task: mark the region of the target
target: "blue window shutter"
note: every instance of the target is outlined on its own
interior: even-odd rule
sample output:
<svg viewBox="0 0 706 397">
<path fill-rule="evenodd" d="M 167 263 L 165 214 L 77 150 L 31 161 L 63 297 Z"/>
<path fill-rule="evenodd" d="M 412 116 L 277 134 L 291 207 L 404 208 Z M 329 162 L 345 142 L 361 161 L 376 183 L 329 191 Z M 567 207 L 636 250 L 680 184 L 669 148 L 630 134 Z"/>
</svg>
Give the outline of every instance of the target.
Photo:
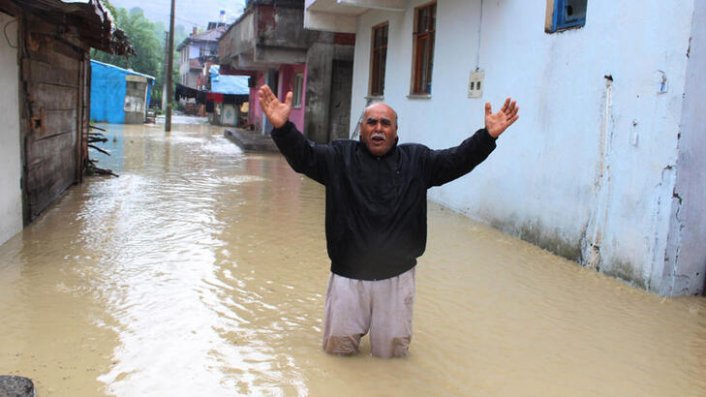
<svg viewBox="0 0 706 397">
<path fill-rule="evenodd" d="M 554 8 L 552 16 L 552 32 L 565 29 L 581 27 L 585 25 L 586 17 L 587 0 L 554 0 Z M 570 15 L 570 10 L 572 11 Z"/>
</svg>

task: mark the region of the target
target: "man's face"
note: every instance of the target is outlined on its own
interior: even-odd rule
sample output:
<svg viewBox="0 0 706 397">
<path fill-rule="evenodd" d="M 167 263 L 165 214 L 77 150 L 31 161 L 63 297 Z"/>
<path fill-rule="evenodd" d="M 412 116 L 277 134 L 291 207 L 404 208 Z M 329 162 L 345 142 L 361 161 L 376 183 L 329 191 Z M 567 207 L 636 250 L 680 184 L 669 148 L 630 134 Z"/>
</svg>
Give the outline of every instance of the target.
<svg viewBox="0 0 706 397">
<path fill-rule="evenodd" d="M 360 126 L 360 134 L 361 140 L 373 155 L 379 157 L 385 155 L 393 146 L 397 140 L 397 121 L 394 111 L 388 106 L 384 104 L 376 104 L 368 108 L 365 113 Z"/>
</svg>

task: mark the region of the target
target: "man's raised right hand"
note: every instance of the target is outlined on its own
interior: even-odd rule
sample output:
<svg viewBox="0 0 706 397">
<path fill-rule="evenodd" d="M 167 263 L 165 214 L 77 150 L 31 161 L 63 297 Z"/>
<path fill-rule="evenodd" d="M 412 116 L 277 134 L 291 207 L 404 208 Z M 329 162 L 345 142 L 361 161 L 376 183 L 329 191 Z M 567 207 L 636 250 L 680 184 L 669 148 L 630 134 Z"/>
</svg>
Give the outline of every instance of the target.
<svg viewBox="0 0 706 397">
<path fill-rule="evenodd" d="M 293 95 L 291 91 L 287 92 L 284 103 L 278 99 L 267 85 L 262 85 L 258 91 L 258 98 L 260 106 L 271 124 L 276 128 L 282 127 L 288 120 L 292 107 L 292 101 Z"/>
</svg>

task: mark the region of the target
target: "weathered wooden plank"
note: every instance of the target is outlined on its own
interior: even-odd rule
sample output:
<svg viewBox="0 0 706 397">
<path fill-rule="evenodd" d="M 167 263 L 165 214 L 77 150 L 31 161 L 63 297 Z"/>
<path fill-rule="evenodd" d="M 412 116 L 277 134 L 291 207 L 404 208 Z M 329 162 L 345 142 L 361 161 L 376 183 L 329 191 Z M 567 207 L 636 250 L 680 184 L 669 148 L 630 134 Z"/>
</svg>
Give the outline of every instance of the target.
<svg viewBox="0 0 706 397">
<path fill-rule="evenodd" d="M 57 36 L 68 36 L 72 32 L 60 31 L 61 26 L 54 24 L 50 24 L 27 13 L 27 29 L 25 37 L 27 45 L 26 47 L 30 58 L 50 63 L 56 62 L 61 63 L 67 62 L 71 59 L 76 60 L 81 59 L 83 51 L 57 39 Z"/>
<path fill-rule="evenodd" d="M 44 83 L 34 83 L 30 82 L 27 87 L 28 97 L 33 106 L 33 113 L 40 107 L 49 110 L 68 110 L 77 108 L 77 98 L 78 92 L 76 88 Z"/>
<path fill-rule="evenodd" d="M 90 126 L 90 87 L 91 89 L 90 78 L 91 73 L 90 64 L 90 58 L 87 54 L 81 62 L 81 86 L 79 90 L 79 101 L 78 105 L 79 111 L 79 122 L 80 126 L 78 131 L 80 138 L 77 144 L 79 148 L 79 153 L 77 157 L 76 174 L 76 179 L 78 183 L 82 182 L 85 171 L 85 167 L 89 161 L 88 148 L 88 137 Z"/>
<path fill-rule="evenodd" d="M 78 180 L 81 161 L 79 147 L 79 117 L 82 107 L 82 67 L 85 54 L 81 49 L 61 41 L 72 32 L 60 31 L 57 25 L 49 24 L 28 15 L 23 34 L 26 50 L 22 53 L 21 76 L 24 83 L 23 90 L 27 100 L 23 102 L 23 107 L 29 106 L 23 113 L 23 129 L 25 176 L 26 220 L 30 221 L 34 219 Z"/>
<path fill-rule="evenodd" d="M 27 163 L 28 167 L 31 168 L 36 165 L 50 161 L 49 159 L 53 157 L 60 157 L 64 155 L 66 151 L 69 151 L 70 156 L 74 156 L 73 150 L 76 144 L 76 137 L 74 133 L 70 132 L 68 133 L 56 134 L 42 139 L 32 140 L 28 140 L 27 145 L 27 153 L 32 156 L 32 160 Z"/>
<path fill-rule="evenodd" d="M 76 139 L 75 134 L 67 133 L 52 136 L 48 138 L 35 141 L 31 141 L 27 143 L 28 158 L 32 160 L 27 162 L 27 194 L 31 219 L 36 218 L 47 206 L 73 184 L 75 180 L 76 157 L 79 153 L 76 149 Z"/>
<path fill-rule="evenodd" d="M 42 108 L 37 112 L 33 112 L 31 123 L 31 130 L 30 139 L 35 140 L 43 139 L 54 135 L 68 133 L 75 133 L 78 125 L 77 123 L 78 115 L 76 109 L 64 110 L 47 110 Z"/>
<path fill-rule="evenodd" d="M 23 11 L 22 8 L 15 4 L 11 1 L 7 0 L 1 0 L 0 3 L 0 7 L 3 11 L 5 13 L 9 15 L 14 17 L 18 17 L 22 15 Z"/>
<path fill-rule="evenodd" d="M 77 87 L 79 82 L 79 72 L 77 68 L 65 68 L 59 65 L 51 64 L 25 58 L 23 61 L 23 80 L 32 83 L 48 83 L 62 86 Z"/>
</svg>

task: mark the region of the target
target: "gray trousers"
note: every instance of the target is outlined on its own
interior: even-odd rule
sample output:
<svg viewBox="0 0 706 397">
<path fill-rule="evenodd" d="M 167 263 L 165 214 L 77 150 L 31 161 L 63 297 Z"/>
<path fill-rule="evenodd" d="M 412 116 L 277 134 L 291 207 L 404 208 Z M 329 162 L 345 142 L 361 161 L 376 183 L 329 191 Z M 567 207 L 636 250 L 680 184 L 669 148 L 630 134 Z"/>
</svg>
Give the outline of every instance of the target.
<svg viewBox="0 0 706 397">
<path fill-rule="evenodd" d="M 323 347 L 327 353 L 339 355 L 351 355 L 359 352 L 360 339 L 369 332 L 372 356 L 386 358 L 407 356 L 412 334 L 412 319 L 415 290 L 415 268 L 412 269 L 396 277 L 377 281 L 369 281 L 350 279 L 331 273 L 325 304 Z"/>
</svg>

